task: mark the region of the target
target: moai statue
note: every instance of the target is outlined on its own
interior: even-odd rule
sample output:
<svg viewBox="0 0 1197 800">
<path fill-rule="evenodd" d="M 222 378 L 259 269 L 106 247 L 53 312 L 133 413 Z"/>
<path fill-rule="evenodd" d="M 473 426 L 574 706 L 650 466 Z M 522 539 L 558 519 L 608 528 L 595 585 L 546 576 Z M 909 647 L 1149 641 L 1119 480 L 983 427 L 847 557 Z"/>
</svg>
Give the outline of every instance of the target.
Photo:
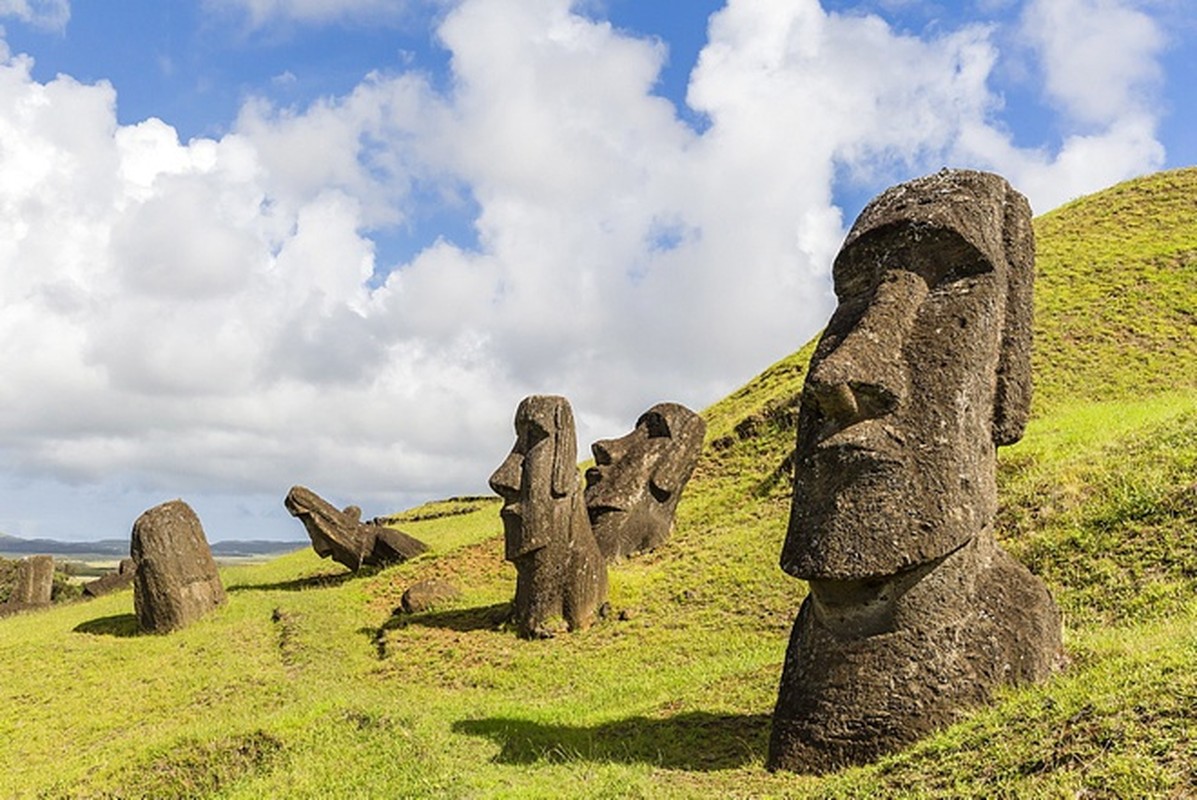
<svg viewBox="0 0 1197 800">
<path fill-rule="evenodd" d="M 307 531 L 314 550 L 321 558 L 331 558 L 355 572 L 363 566 L 383 566 L 408 560 L 426 551 L 427 545 L 402 531 L 362 521 L 360 507 L 350 505 L 341 511 L 305 487 L 294 486 L 283 501 L 290 514 L 299 519 Z"/>
<path fill-rule="evenodd" d="M 610 561 L 659 546 L 670 534 L 681 493 L 694 468 L 701 450 L 706 427 L 702 418 L 684 406 L 674 403 L 660 403 L 642 414 L 631 432 L 620 438 L 595 442 L 591 447 L 596 464 L 586 472 L 585 500 L 595 538 L 604 557 Z"/>
<path fill-rule="evenodd" d="M 120 560 L 117 570 L 85 584 L 82 589 L 83 594 L 88 597 L 94 598 L 115 592 L 125 588 L 132 584 L 136 569 L 134 561 L 130 558 Z"/>
<path fill-rule="evenodd" d="M 1029 412 L 1031 313 L 1034 249 L 1029 203 L 997 174 L 948 170 L 889 189 L 863 209 L 834 263 L 833 275 L 838 304 L 811 360 L 799 412 L 792 511 L 780 564 L 788 574 L 809 581 L 810 590 L 796 618 L 783 669 L 767 762 L 768 768 L 818 773 L 873 760 L 951 722 L 964 707 L 987 701 L 996 685 L 1042 680 L 1062 657 L 1059 611 L 1042 582 L 998 547 L 994 539 L 996 447 L 1019 440 Z"/>
<path fill-rule="evenodd" d="M 42 606 L 51 604 L 53 587 L 54 563 L 51 555 L 35 555 L 24 558 L 17 562 L 15 581 L 9 602 L 10 604 L 26 606 Z"/>
<path fill-rule="evenodd" d="M 527 639 L 551 637 L 550 620 L 561 615 L 571 631 L 589 628 L 607 596 L 607 575 L 605 562 L 591 530 L 578 475 L 575 424 L 571 408 L 563 397 L 534 395 L 521 401 L 514 422 L 517 439 L 510 454 L 488 480 L 491 487 L 504 501 L 500 514 L 505 529 L 505 559 L 514 563 L 517 571 L 517 584 L 512 615 L 519 634 Z"/>
<path fill-rule="evenodd" d="M 132 532 L 131 556 L 135 564 L 134 581 L 134 605 L 140 628 L 145 632 L 164 633 L 184 627 L 225 602 L 226 596 L 199 519 L 191 508 L 181 500 L 173 500 L 147 510 L 135 521 Z"/>
</svg>

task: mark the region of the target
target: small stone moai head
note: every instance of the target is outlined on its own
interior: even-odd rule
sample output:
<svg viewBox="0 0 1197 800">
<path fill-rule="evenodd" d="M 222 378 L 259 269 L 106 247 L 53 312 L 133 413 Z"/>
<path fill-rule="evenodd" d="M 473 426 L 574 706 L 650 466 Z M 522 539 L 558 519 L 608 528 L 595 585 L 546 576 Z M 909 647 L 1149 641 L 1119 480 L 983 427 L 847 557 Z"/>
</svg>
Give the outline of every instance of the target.
<svg viewBox="0 0 1197 800">
<path fill-rule="evenodd" d="M 572 410 L 565 397 L 534 395 L 524 399 L 518 406 L 514 422 L 516 441 L 510 453 L 489 479 L 489 485 L 504 501 L 500 514 L 504 526 L 506 559 L 511 561 L 551 544 L 556 537 L 569 530 L 572 507 L 578 488 L 577 452 L 575 426 Z"/>
<path fill-rule="evenodd" d="M 605 558 L 612 560 L 659 546 L 669 535 L 682 490 L 689 479 L 700 453 L 706 426 L 702 418 L 686 407 L 675 403 L 659 403 L 643 413 L 630 433 L 617 439 L 601 440 L 591 445 L 596 464 L 586 472 L 585 500 L 596 540 Z"/>
<path fill-rule="evenodd" d="M 864 209 L 834 263 L 833 276 L 838 305 L 812 357 L 799 414 L 792 513 L 781 564 L 790 575 L 806 579 L 857 579 L 893 574 L 947 555 L 989 524 L 996 509 L 995 447 L 1019 439 L 1029 411 L 1031 313 L 1034 246 L 1028 202 L 998 175 L 960 170 L 942 172 L 891 188 Z"/>
<path fill-rule="evenodd" d="M 562 396 L 533 395 L 520 402 L 515 417 L 516 441 L 509 455 L 489 478 L 489 485 L 504 500 L 500 513 L 504 528 L 505 558 L 517 566 L 517 584 L 513 615 L 519 634 L 529 638 L 551 635 L 546 625 L 551 617 L 563 615 L 571 630 L 588 627 L 606 598 L 607 584 L 606 569 L 589 524 L 579 482 L 575 425 L 571 407 Z"/>
</svg>

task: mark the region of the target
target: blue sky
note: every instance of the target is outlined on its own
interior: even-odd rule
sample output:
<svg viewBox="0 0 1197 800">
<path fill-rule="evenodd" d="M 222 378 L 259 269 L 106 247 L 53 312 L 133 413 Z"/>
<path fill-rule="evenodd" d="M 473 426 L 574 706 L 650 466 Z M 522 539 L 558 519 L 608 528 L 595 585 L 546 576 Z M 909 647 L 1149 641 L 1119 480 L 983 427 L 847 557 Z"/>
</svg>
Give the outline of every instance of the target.
<svg viewBox="0 0 1197 800">
<path fill-rule="evenodd" d="M 195 505 L 213 539 L 302 537 L 280 503 L 293 482 L 377 515 L 442 495 L 486 492 L 485 478 L 509 448 L 514 407 L 526 393 L 566 394 L 579 420 L 580 448 L 630 427 L 643 408 L 665 399 L 703 408 L 815 334 L 830 313 L 829 262 L 862 204 L 890 184 L 948 165 L 1000 171 L 1042 211 L 1136 174 L 1196 163 L 1193 75 L 1197 72 L 1197 11 L 1181 0 L 973 0 L 966 2 L 811 0 L 457 0 L 206 0 L 202 2 L 0 0 L 0 226 L 0 349 L 7 373 L 0 399 L 0 533 L 77 539 L 121 537 L 144 508 L 179 495 Z"/>
</svg>

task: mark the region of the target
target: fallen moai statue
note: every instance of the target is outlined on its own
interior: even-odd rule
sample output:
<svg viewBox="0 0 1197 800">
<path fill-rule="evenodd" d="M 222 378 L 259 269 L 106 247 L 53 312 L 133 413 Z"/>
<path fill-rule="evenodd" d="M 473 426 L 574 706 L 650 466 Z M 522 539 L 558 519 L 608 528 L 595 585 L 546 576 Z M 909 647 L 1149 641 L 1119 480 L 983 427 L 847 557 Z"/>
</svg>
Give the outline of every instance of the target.
<svg viewBox="0 0 1197 800">
<path fill-rule="evenodd" d="M 799 411 L 792 508 L 780 566 L 811 586 L 793 627 L 775 707 L 767 767 L 817 773 L 870 761 L 951 722 L 964 708 L 987 700 L 996 686 L 1042 680 L 1060 663 L 1060 614 L 1043 583 L 996 545 L 992 528 L 996 511 L 996 447 L 1019 440 L 1029 412 L 1031 326 L 1034 247 L 1029 204 L 998 175 L 969 171 L 945 171 L 889 189 L 869 204 L 855 223 L 834 263 L 833 278 L 839 303 L 811 359 Z"/>
<path fill-rule="evenodd" d="M 130 552 L 134 565 L 134 607 L 141 631 L 164 633 L 184 627 L 224 603 L 226 596 L 199 519 L 191 507 L 181 500 L 172 500 L 145 511 L 133 524 Z"/>
<path fill-rule="evenodd" d="M 595 539 L 607 561 L 617 560 L 637 552 L 654 549 L 669 537 L 682 490 L 691 476 L 701 451 L 706 425 L 700 416 L 684 406 L 674 403 L 659 403 L 642 414 L 631 432 L 617 439 L 601 440 L 591 446 L 596 465 L 586 471 L 585 500 Z"/>
<path fill-rule="evenodd" d="M 132 558 L 121 559 L 116 570 L 83 585 L 82 591 L 85 596 L 94 598 L 118 591 L 132 585 L 136 570 L 136 565 Z"/>
<path fill-rule="evenodd" d="M 570 631 L 589 628 L 606 601 L 608 591 L 606 564 L 591 530 L 578 474 L 575 424 L 571 408 L 563 397 L 535 395 L 520 401 L 514 423 L 517 440 L 509 455 L 488 480 L 491 487 L 504 501 L 500 514 L 504 526 L 505 558 L 516 566 L 517 580 L 512 616 L 519 635 L 526 638 L 551 637 L 550 619 L 563 617 Z"/>
<path fill-rule="evenodd" d="M 364 566 L 383 566 L 408 560 L 426 551 L 428 545 L 401 531 L 361 520 L 361 509 L 351 505 L 341 511 L 304 486 L 294 486 L 283 501 L 290 514 L 300 520 L 308 534 L 315 552 L 322 558 L 330 558 L 354 571 Z"/>
</svg>

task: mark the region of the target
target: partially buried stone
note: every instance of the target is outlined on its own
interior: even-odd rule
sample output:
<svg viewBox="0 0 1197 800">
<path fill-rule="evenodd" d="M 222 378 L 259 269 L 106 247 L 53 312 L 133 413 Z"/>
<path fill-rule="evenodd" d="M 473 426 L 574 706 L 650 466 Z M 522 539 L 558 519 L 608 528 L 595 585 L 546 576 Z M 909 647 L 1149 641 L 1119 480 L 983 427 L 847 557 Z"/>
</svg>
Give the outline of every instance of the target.
<svg viewBox="0 0 1197 800">
<path fill-rule="evenodd" d="M 88 583 L 83 586 L 82 591 L 84 595 L 93 598 L 118 591 L 131 585 L 136 571 L 136 565 L 130 557 L 121 560 L 116 570 Z"/>
<path fill-rule="evenodd" d="M 953 721 L 965 707 L 986 701 L 998 685 L 1042 680 L 1061 660 L 1060 615 L 1044 584 L 999 547 L 994 540 L 996 447 L 1018 441 L 1029 412 L 1032 287 L 1034 247 L 1028 201 L 995 174 L 948 170 L 892 188 L 868 204 L 854 225 L 833 265 L 837 307 L 811 358 L 799 410 L 792 508 L 780 566 L 811 585 L 793 628 L 774 710 L 768 768 L 820 773 L 872 760 Z"/>
<path fill-rule="evenodd" d="M 354 571 L 364 566 L 383 566 L 411 559 L 427 550 L 427 545 L 402 531 L 362 521 L 360 507 L 350 505 L 341 511 L 306 487 L 296 486 L 289 491 L 284 503 L 290 514 L 300 520 L 308 534 L 314 551 L 322 558 L 330 558 Z"/>
<path fill-rule="evenodd" d="M 404 613 L 417 613 L 429 610 L 448 602 L 458 599 L 461 595 L 460 590 L 454 585 L 445 581 L 433 579 L 416 582 L 403 593 L 401 600 L 401 608 Z"/>
<path fill-rule="evenodd" d="M 50 605 L 52 597 L 54 568 L 53 558 L 48 555 L 35 555 L 21 559 L 17 564 L 15 584 L 9 602 L 15 605 L 30 606 Z"/>
<path fill-rule="evenodd" d="M 134 522 L 131 545 L 131 556 L 135 565 L 134 590 L 134 605 L 139 627 L 145 632 L 164 633 L 184 627 L 224 603 L 226 596 L 199 519 L 191 508 L 181 500 L 173 500 L 146 511 Z"/>
</svg>

